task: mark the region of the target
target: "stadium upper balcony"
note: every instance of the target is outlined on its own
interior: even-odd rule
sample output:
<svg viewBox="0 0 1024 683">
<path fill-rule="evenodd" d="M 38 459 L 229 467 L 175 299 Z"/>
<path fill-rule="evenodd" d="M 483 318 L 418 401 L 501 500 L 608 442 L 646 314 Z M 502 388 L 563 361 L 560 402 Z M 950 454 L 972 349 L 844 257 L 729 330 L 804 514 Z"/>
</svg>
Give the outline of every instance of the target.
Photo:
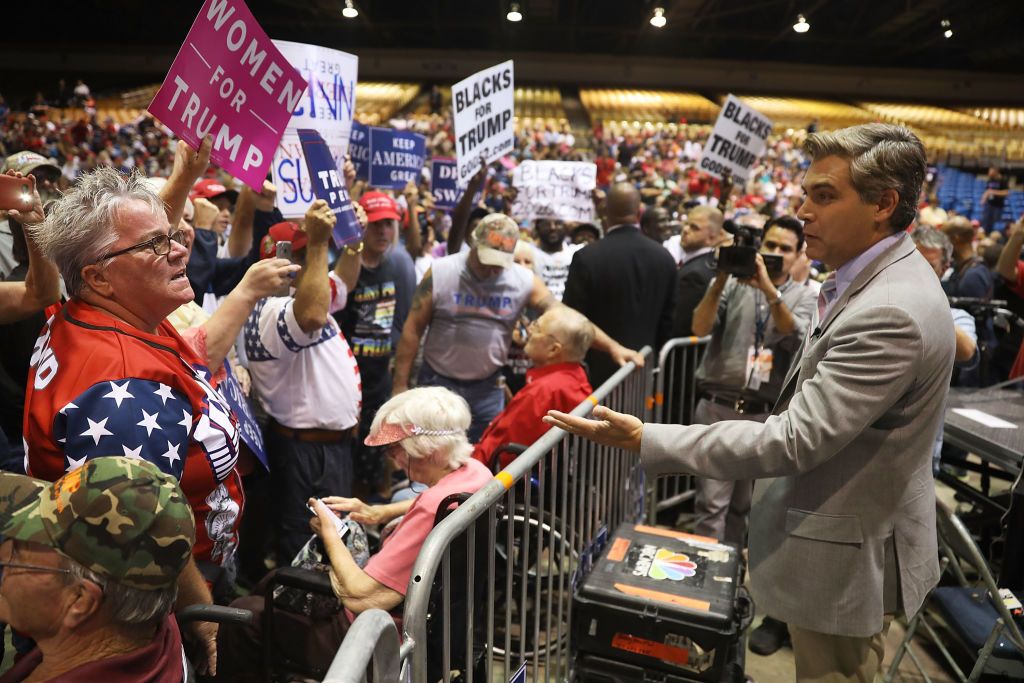
<svg viewBox="0 0 1024 683">
<path fill-rule="evenodd" d="M 661 91 L 610 89 L 580 89 L 580 99 L 595 125 L 616 122 L 621 125 L 638 125 L 686 121 L 691 122 L 713 122 L 718 113 L 719 105 L 696 93 Z"/>
<path fill-rule="evenodd" d="M 772 120 L 776 132 L 788 128 L 804 128 L 813 120 L 818 119 L 820 129 L 834 129 L 876 121 L 878 117 L 860 108 L 848 104 L 835 101 L 738 95 L 745 103 Z M 721 97 L 723 103 L 726 97 Z"/>
</svg>

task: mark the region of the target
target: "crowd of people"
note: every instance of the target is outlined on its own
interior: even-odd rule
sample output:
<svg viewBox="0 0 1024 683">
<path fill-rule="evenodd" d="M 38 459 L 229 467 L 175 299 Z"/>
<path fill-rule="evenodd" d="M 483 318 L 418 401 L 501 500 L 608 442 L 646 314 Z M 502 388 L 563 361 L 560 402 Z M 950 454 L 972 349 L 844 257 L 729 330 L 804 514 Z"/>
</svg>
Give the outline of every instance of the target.
<svg viewBox="0 0 1024 683">
<path fill-rule="evenodd" d="M 867 153 L 841 138 L 777 134 L 745 184 L 711 177 L 695 168 L 707 131 L 694 125 L 633 133 L 553 127 L 518 132 L 517 152 L 476 174 L 451 213 L 435 207 L 427 173 L 400 191 L 365 186 L 349 161 L 342 168 L 363 230 L 362 239 L 336 250 L 330 240 L 336 217 L 324 201 L 315 201 L 302 218 L 282 216 L 269 178 L 258 193 L 210 165 L 210 140 L 194 149 L 148 118 L 122 126 L 84 113 L 74 121 L 52 120 L 44 107 L 3 118 L 0 139 L 7 174 L 33 179 L 32 209 L 4 212 L 0 226 L 0 322 L 5 332 L 2 462 L 4 499 L 0 618 L 17 630 L 23 657 L 0 681 L 42 680 L 74 670 L 117 680 L 177 681 L 167 664 L 182 639 L 169 613 L 193 604 L 231 601 L 262 614 L 261 583 L 270 567 L 297 563 L 313 535 L 320 536 L 338 606 L 325 621 L 300 613 L 282 628 L 321 629 L 317 642 L 336 646 L 354 615 L 371 607 L 400 608 L 418 550 L 446 494 L 476 491 L 513 456 L 496 452 L 505 442 L 532 443 L 549 427 L 542 420 L 549 409 L 568 413 L 623 364 L 644 362 L 639 350 L 678 336 L 711 336 L 696 377 L 699 396 L 693 423 L 721 427 L 685 433 L 651 431 L 656 467 L 668 471 L 675 441 L 693 443 L 693 453 L 749 447 L 760 467 L 687 462 L 697 475 L 696 533 L 745 545 L 755 478 L 793 473 L 777 409 L 795 372 L 812 373 L 806 339 L 822 335 L 834 303 L 882 251 L 920 252 L 927 264 L 901 272 L 908 290 L 940 280 L 947 295 L 967 301 L 951 309 L 949 338 L 928 337 L 930 395 L 917 398 L 928 411 L 955 356 L 959 384 L 989 384 L 1024 370 L 1019 332 L 999 330 L 985 304 L 996 296 L 1024 316 L 1024 223 L 989 232 L 936 206 L 919 142 L 905 129 L 876 125 L 863 135 L 896 137 L 916 166 L 848 197 L 834 188 L 846 170 L 821 165 Z M 512 171 L 524 159 L 593 160 L 597 166 L 594 222 L 574 224 L 514 215 Z M 254 680 L 262 630 L 195 622 L 186 629 L 202 667 L 228 680 Z M 783 645 L 791 619 L 803 640 L 840 628 L 806 616 L 785 596 L 766 601 L 770 616 L 751 646 L 765 654 Z M 876 241 L 823 235 L 816 222 L 859 198 L 885 204 Z M 146 517 L 138 537 L 106 539 L 62 511 L 97 504 L 90 496 L 115 502 L 119 514 Z M 433 154 L 452 156 L 451 118 L 438 114 L 392 122 L 425 133 Z M 379 551 L 364 558 L 335 531 L 338 514 L 382 531 Z M 737 233 L 758 235 L 747 272 L 726 272 L 717 258 Z M 834 421 L 821 413 L 837 399 L 798 391 L 795 409 L 820 426 Z M 258 420 L 255 442 L 225 396 L 236 385 Z M 154 561 L 138 567 L 107 551 L 106 542 L 153 552 Z M 808 453 L 842 451 L 838 436 L 810 430 Z M 764 443 L 755 444 L 729 427 L 736 420 L 763 423 Z M 879 603 L 849 616 L 865 634 L 884 607 Z M 900 604 L 914 608 L 921 576 L 903 578 Z M 20 600 L 46 606 L 59 631 L 46 630 Z M 882 533 L 878 568 L 904 541 Z M 130 607 L 100 606 L 99 596 L 123 592 Z M 562 426 L 601 440 L 590 423 L 565 421 Z M 810 354 L 819 354 L 843 333 L 838 324 Z M 893 312 L 893 326 L 913 338 L 912 325 Z M 929 412 L 929 453 L 941 454 Z M 99 632 L 113 651 L 90 648 Z M 778 578 L 788 570 L 777 561 L 768 568 Z"/>
</svg>

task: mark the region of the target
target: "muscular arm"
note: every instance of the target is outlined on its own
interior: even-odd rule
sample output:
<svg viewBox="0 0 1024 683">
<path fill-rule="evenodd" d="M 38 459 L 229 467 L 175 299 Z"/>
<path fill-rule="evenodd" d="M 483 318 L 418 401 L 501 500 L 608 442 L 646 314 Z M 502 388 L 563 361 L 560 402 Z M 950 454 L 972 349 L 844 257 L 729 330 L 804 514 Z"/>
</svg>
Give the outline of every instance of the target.
<svg viewBox="0 0 1024 683">
<path fill-rule="evenodd" d="M 328 250 L 326 242 L 309 242 L 306 248 L 306 261 L 300 281 L 296 290 L 293 309 L 296 320 L 302 330 L 309 335 L 326 325 L 330 304 L 330 282 L 327 276 L 328 264 Z"/>
<path fill-rule="evenodd" d="M 469 219 L 469 215 L 473 207 L 473 198 L 483 185 L 487 175 L 487 165 L 483 164 L 480 171 L 471 178 L 465 191 L 459 200 L 451 216 L 452 220 L 447 239 L 447 254 L 458 254 L 465 239 Z"/>
<path fill-rule="evenodd" d="M 414 292 L 411 309 L 403 327 L 401 336 L 395 356 L 395 364 L 393 382 L 393 393 L 397 394 L 408 389 L 410 372 L 423 334 L 432 319 L 433 312 L 432 295 L 433 297 L 432 270 L 428 270 Z"/>
</svg>

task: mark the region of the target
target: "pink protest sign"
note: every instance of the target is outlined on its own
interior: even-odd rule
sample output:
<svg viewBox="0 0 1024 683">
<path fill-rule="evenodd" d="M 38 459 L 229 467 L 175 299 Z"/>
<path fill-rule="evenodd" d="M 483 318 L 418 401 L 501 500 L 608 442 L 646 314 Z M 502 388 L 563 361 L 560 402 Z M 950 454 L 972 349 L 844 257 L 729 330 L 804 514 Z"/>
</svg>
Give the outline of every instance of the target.
<svg viewBox="0 0 1024 683">
<path fill-rule="evenodd" d="M 149 107 L 149 112 L 196 149 L 205 135 L 213 136 L 212 161 L 260 192 L 269 166 L 287 125 L 307 86 L 307 82 L 272 43 L 242 0 L 206 0 L 176 57 L 163 84 Z"/>
</svg>

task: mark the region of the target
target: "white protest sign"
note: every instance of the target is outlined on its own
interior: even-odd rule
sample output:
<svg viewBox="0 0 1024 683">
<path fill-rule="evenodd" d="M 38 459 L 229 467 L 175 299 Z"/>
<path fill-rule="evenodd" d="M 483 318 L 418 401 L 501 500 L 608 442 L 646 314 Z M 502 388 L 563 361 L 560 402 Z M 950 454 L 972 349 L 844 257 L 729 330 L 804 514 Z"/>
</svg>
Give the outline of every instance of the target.
<svg viewBox="0 0 1024 683">
<path fill-rule="evenodd" d="M 704 147 L 703 155 L 699 163 L 700 169 L 717 178 L 722 178 L 726 170 L 731 171 L 732 177 L 744 183 L 749 177 L 753 167 L 764 150 L 767 138 L 771 133 L 773 125 L 771 121 L 730 94 L 721 111 L 711 135 Z"/>
<path fill-rule="evenodd" d="M 527 160 L 521 163 L 513 173 L 513 185 L 518 191 L 512 214 L 519 219 L 549 218 L 567 221 L 594 222 L 594 209 L 592 193 L 596 186 L 596 164 L 590 162 L 544 161 Z"/>
<path fill-rule="evenodd" d="M 358 56 L 319 46 L 274 39 L 273 44 L 307 80 L 309 85 L 299 105 L 294 111 L 274 156 L 272 167 L 274 182 L 277 187 L 276 203 L 283 215 L 290 218 L 303 216 L 316 197 L 310 180 L 297 129 L 312 129 L 320 133 L 340 171 L 347 152 L 356 105 L 356 90 L 358 66 Z"/>
<path fill-rule="evenodd" d="M 513 120 L 514 108 L 514 83 L 513 64 L 511 60 L 479 72 L 452 86 L 452 103 L 456 142 L 457 164 L 457 184 L 463 188 L 480 167 L 480 157 L 484 156 L 488 164 L 513 151 L 515 141 Z"/>
</svg>

